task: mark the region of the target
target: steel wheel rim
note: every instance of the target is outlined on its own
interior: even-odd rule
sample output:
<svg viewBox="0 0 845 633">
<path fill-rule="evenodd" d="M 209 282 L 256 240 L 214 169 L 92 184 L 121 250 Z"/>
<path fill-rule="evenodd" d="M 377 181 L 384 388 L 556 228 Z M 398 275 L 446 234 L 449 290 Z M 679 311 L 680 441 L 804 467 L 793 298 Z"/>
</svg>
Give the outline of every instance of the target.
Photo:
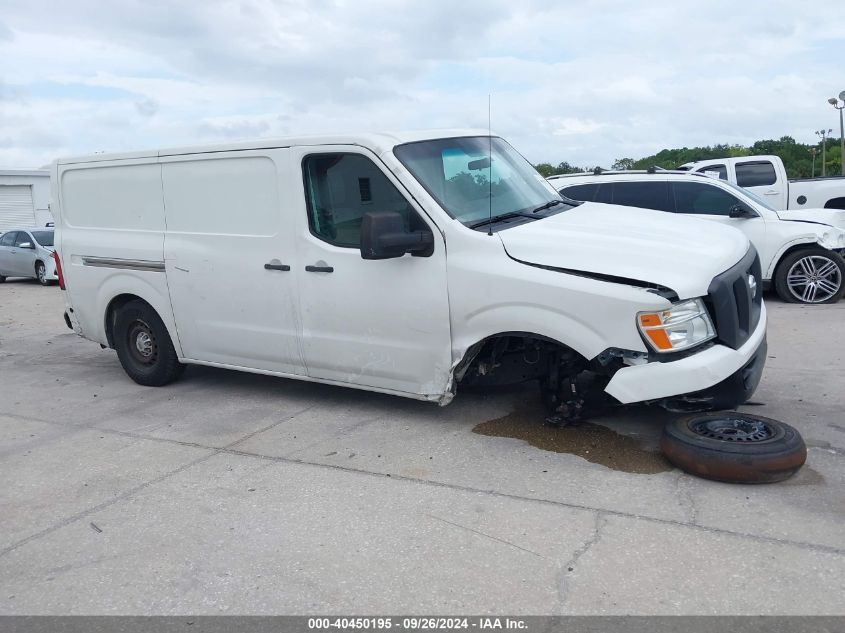
<svg viewBox="0 0 845 633">
<path fill-rule="evenodd" d="M 130 325 L 127 335 L 127 346 L 130 353 L 134 360 L 144 365 L 152 365 L 157 361 L 158 355 L 158 346 L 154 333 L 147 323 L 140 320 L 136 320 Z"/>
<path fill-rule="evenodd" d="M 765 441 L 774 437 L 775 431 L 770 425 L 761 420 L 728 416 L 712 418 L 691 425 L 691 430 L 698 435 L 712 439 L 737 443 L 749 443 Z"/>
<path fill-rule="evenodd" d="M 790 268 L 787 274 L 787 286 L 793 297 L 804 303 L 819 303 L 829 300 L 837 294 L 841 286 L 842 280 L 841 272 L 836 262 L 823 255 L 808 255 L 795 262 Z"/>
</svg>

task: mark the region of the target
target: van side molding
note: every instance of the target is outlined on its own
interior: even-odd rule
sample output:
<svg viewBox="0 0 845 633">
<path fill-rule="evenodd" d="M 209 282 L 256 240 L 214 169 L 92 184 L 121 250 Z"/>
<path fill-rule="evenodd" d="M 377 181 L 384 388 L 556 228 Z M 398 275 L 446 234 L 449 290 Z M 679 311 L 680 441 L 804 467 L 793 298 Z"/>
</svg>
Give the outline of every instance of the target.
<svg viewBox="0 0 845 633">
<path fill-rule="evenodd" d="M 131 270 L 149 272 L 165 272 L 165 266 L 164 261 L 140 260 L 117 258 L 109 258 L 90 256 L 82 256 L 82 262 L 85 266 L 114 268 Z"/>
</svg>

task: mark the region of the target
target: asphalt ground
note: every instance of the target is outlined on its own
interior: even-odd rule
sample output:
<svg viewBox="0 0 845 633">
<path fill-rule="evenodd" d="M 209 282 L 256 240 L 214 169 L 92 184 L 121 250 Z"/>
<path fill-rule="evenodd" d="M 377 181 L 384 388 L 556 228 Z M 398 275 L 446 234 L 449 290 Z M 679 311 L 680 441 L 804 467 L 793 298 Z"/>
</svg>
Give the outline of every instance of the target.
<svg viewBox="0 0 845 633">
<path fill-rule="evenodd" d="M 801 431 L 809 448 L 807 465 L 789 481 L 759 486 L 722 484 L 695 478 L 672 468 L 656 451 L 666 411 L 645 407 L 620 409 L 579 428 L 559 431 L 542 426 L 534 387 L 463 392 L 447 407 L 354 390 L 203 367 L 189 367 L 180 381 L 165 388 L 143 388 L 125 377 L 114 352 L 78 337 L 64 326 L 62 292 L 30 281 L 10 280 L 0 286 L 0 496 L 0 614 L 366 614 L 389 613 L 484 614 L 845 614 L 845 342 L 845 306 L 788 306 L 769 296 L 769 358 L 760 388 L 745 410 L 789 422 Z"/>
</svg>

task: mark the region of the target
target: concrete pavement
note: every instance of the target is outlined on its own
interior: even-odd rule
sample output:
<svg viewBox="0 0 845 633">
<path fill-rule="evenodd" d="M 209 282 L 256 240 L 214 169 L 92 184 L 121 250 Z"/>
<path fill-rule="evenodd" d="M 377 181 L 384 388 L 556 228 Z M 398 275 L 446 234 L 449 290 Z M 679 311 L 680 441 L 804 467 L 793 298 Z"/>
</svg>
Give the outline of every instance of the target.
<svg viewBox="0 0 845 633">
<path fill-rule="evenodd" d="M 74 336 L 62 323 L 63 303 L 59 289 L 13 279 L 0 286 L 0 470 L 5 485 L 0 491 L 0 614 L 512 613 L 517 614 L 845 614 L 845 408 L 842 330 L 845 305 L 801 307 L 769 299 L 769 363 L 750 411 L 794 423 L 810 446 L 806 468 L 788 482 L 763 486 L 726 485 L 689 477 L 661 461 L 655 447 L 666 412 L 648 408 L 626 409 L 596 421 L 588 437 L 530 437 L 537 446 L 512 436 L 537 423 L 534 388 L 460 393 L 448 408 L 365 392 L 201 367 L 189 367 L 180 382 L 161 389 L 139 387 L 123 374 L 114 352 Z"/>
</svg>

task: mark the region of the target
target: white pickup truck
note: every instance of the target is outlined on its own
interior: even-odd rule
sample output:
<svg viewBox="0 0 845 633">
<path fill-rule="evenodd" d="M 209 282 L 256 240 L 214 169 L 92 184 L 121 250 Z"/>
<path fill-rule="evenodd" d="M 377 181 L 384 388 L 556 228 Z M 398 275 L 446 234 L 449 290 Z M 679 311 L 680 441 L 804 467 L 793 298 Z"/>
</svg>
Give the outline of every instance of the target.
<svg viewBox="0 0 845 633">
<path fill-rule="evenodd" d="M 783 162 L 778 156 L 765 155 L 713 159 L 683 164 L 679 169 L 689 171 L 706 173 L 742 187 L 752 192 L 762 199 L 771 207 L 778 210 L 792 210 L 824 208 L 845 209 L 845 176 L 834 177 L 788 180 Z"/>
</svg>

